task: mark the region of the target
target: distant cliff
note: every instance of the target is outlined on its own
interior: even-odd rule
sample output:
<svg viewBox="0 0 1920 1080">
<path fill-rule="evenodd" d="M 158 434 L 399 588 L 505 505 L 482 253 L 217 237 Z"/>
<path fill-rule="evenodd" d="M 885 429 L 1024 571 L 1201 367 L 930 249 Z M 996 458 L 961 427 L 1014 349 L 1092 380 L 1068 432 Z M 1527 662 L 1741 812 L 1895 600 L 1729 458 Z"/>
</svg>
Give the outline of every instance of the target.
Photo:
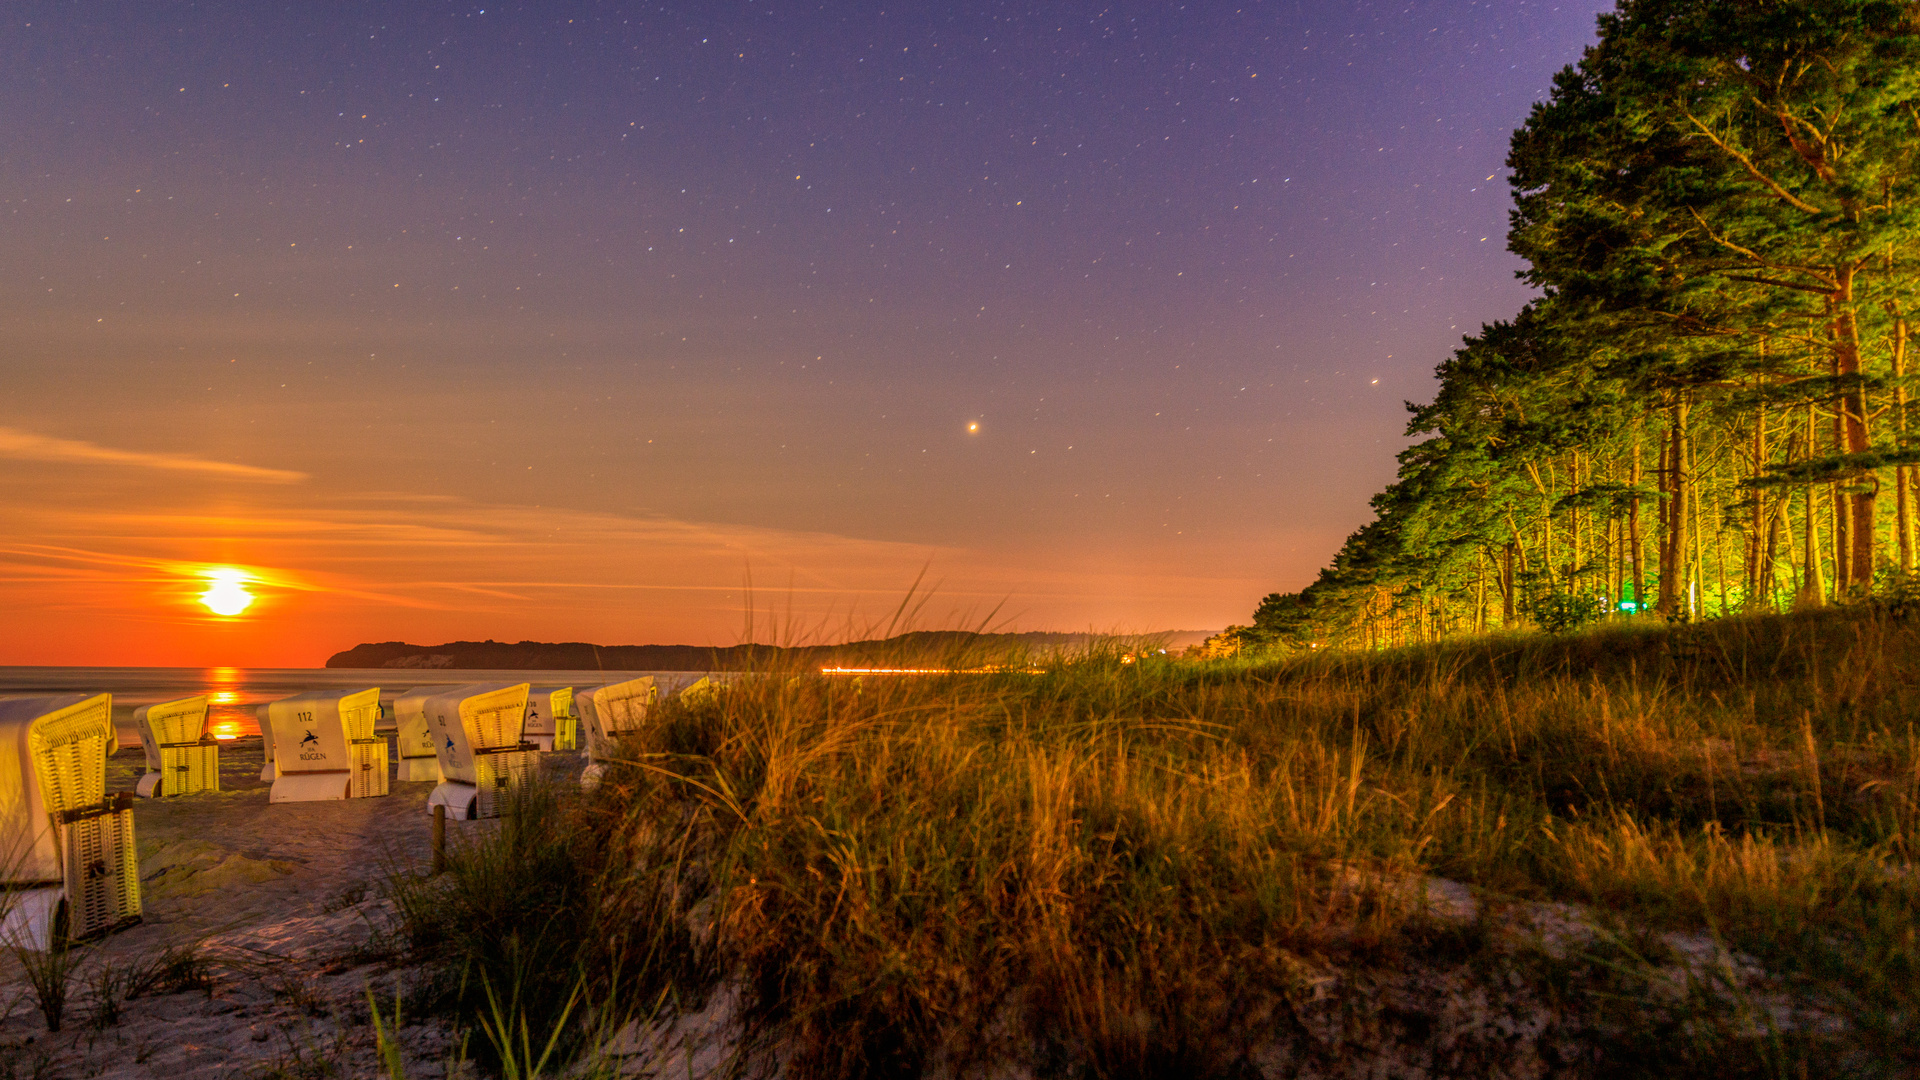
<svg viewBox="0 0 1920 1080">
<path fill-rule="evenodd" d="M 1080 649 L 1096 643 L 1121 640 L 1101 635 L 1066 633 L 981 634 L 963 631 L 914 632 L 889 638 L 822 646 L 787 647 L 751 644 L 722 647 L 679 645 L 605 646 L 579 642 L 568 643 L 464 641 L 424 646 L 395 641 L 362 644 L 330 656 L 327 668 L 373 668 L 491 670 L 725 671 L 774 666 L 965 666 L 999 662 L 1022 655 Z M 1163 647 L 1173 652 L 1205 638 L 1205 631 L 1177 631 L 1125 639 L 1125 648 Z"/>
</svg>

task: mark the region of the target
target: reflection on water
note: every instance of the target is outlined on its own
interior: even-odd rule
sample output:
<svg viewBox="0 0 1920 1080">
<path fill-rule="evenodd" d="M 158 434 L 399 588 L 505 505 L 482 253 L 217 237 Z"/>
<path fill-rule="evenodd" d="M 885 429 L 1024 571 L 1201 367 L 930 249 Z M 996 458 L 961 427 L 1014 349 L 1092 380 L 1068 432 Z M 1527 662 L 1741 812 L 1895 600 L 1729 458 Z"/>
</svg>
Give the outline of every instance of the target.
<svg viewBox="0 0 1920 1080">
<path fill-rule="evenodd" d="M 229 667 L 217 667 L 207 670 L 209 685 L 209 710 L 207 730 L 216 740 L 233 740 L 244 734 L 258 734 L 258 725 L 252 714 L 251 708 L 239 709 L 243 702 L 241 689 L 243 673 L 241 669 Z M 252 731 L 246 730 L 250 723 Z"/>
<path fill-rule="evenodd" d="M 202 694 L 210 698 L 208 728 L 216 738 L 228 740 L 260 734 L 253 707 L 306 691 L 328 689 L 348 690 L 376 686 L 381 689 L 382 726 L 392 723 L 392 699 L 418 686 L 532 682 L 537 685 L 591 687 L 651 674 L 669 694 L 704 674 L 695 672 L 437 670 L 377 669 L 324 669 L 38 667 L 0 667 L 0 696 L 57 692 L 112 693 L 113 715 L 123 742 L 138 742 L 131 715 L 137 707 Z"/>
</svg>

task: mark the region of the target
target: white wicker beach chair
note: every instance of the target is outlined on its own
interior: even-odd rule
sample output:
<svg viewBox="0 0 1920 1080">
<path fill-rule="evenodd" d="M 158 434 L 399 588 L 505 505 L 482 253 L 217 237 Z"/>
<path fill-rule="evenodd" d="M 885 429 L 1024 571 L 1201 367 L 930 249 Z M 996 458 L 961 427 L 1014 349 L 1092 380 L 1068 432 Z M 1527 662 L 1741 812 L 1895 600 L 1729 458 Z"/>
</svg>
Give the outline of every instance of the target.
<svg viewBox="0 0 1920 1080">
<path fill-rule="evenodd" d="M 431 697 L 457 688 L 443 685 L 439 686 L 416 687 L 394 698 L 394 710 L 396 725 L 397 780 L 404 782 L 441 782 L 446 778 L 441 774 L 435 736 L 427 716 L 426 707 Z"/>
<path fill-rule="evenodd" d="M 269 802 L 318 801 L 388 795 L 387 742 L 375 734 L 374 727 L 379 711 L 379 689 L 372 688 L 356 691 L 312 691 L 268 704 L 266 709 L 274 775 Z"/>
<path fill-rule="evenodd" d="M 105 793 L 105 761 L 116 742 L 109 695 L 71 695 L 0 699 L 0 881 L 6 888 L 4 924 L 0 933 L 7 943 L 44 950 L 60 941 L 89 938 L 139 921 L 141 906 L 131 795 Z"/>
<path fill-rule="evenodd" d="M 606 770 L 604 759 L 614 755 L 619 738 L 644 727 L 649 712 L 658 697 L 658 689 L 651 675 L 581 691 L 574 696 L 574 707 L 586 736 L 589 762 L 581 776 L 581 785 L 590 789 L 598 785 Z"/>
<path fill-rule="evenodd" d="M 133 715 L 145 751 L 147 772 L 137 781 L 136 793 L 143 798 L 167 797 L 219 790 L 219 744 L 206 731 L 209 697 L 202 695 L 139 707 Z"/>
<path fill-rule="evenodd" d="M 538 767 L 538 750 L 522 739 L 530 684 L 514 684 L 486 684 L 453 688 L 431 696 L 426 705 L 426 714 L 435 740 L 443 782 L 429 795 L 428 806 L 445 805 L 449 815 L 459 820 L 498 817 L 507 799 L 529 781 Z"/>
<path fill-rule="evenodd" d="M 523 738 L 544 752 L 573 749 L 572 739 L 563 747 L 560 741 L 563 725 L 571 719 L 573 687 L 545 687 L 532 690 L 529 695 Z"/>
</svg>

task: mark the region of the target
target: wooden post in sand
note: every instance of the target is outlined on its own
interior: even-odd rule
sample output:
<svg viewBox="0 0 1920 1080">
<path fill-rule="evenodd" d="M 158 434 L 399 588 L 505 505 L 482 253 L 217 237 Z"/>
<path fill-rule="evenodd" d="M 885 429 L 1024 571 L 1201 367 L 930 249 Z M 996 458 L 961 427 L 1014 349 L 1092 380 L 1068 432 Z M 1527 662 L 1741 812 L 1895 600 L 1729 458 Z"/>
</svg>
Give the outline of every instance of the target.
<svg viewBox="0 0 1920 1080">
<path fill-rule="evenodd" d="M 446 809 L 445 805 L 435 805 L 434 812 L 432 834 L 432 847 L 431 876 L 436 876 L 445 871 L 445 851 Z"/>
</svg>

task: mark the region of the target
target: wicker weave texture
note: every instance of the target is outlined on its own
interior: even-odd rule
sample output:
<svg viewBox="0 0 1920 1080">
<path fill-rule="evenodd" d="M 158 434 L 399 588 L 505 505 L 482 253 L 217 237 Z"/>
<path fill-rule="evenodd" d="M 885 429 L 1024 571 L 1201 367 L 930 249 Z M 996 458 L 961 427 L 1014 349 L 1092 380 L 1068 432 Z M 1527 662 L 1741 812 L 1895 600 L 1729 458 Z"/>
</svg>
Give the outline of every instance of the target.
<svg viewBox="0 0 1920 1080">
<path fill-rule="evenodd" d="M 604 695 L 598 700 L 601 714 L 608 736 L 613 737 L 640 730 L 645 726 L 648 713 L 657 696 L 657 689 L 649 684 L 644 691 L 623 695 Z"/>
<path fill-rule="evenodd" d="M 339 706 L 340 717 L 349 740 L 355 742 L 374 738 L 377 721 L 381 713 L 378 687 L 342 699 Z"/>
<path fill-rule="evenodd" d="M 353 742 L 350 749 L 352 765 L 349 798 L 384 796 L 389 794 L 389 746 L 384 738 Z"/>
<path fill-rule="evenodd" d="M 206 742 L 183 745 L 162 745 L 159 749 L 163 777 L 158 794 L 165 797 L 219 791 L 219 748 L 217 743 Z"/>
<path fill-rule="evenodd" d="M 623 682 L 594 688 L 576 696 L 574 709 L 584 727 L 589 755 L 596 760 L 614 752 L 615 744 L 620 736 L 643 728 L 650 710 L 658 695 L 658 688 L 650 675 Z"/>
<path fill-rule="evenodd" d="M 144 728 L 143 736 L 150 732 L 156 744 L 161 745 L 192 743 L 200 741 L 203 735 L 208 713 L 209 698 L 202 695 L 142 707 L 136 711 L 136 723 Z"/>
<path fill-rule="evenodd" d="M 33 760 L 38 772 L 46 808 L 51 812 L 70 811 L 100 804 L 105 797 L 105 765 L 108 741 L 113 734 L 107 698 L 103 695 L 95 700 L 99 707 L 72 711 L 34 724 L 31 738 L 34 746 Z"/>
<path fill-rule="evenodd" d="M 538 753 L 533 751 L 507 751 L 503 752 L 476 755 L 475 766 L 477 775 L 475 813 L 476 818 L 497 818 L 507 801 L 530 781 L 538 762 Z"/>
<path fill-rule="evenodd" d="M 65 853 L 68 937 L 80 940 L 103 933 L 141 916 L 141 902 L 132 810 L 120 810 L 85 817 L 62 826 L 62 846 Z"/>
<path fill-rule="evenodd" d="M 517 688 L 510 688 L 505 691 L 477 695 L 462 702 L 460 709 L 461 719 L 473 751 L 515 747 L 521 742 L 526 709 L 524 691 L 514 692 Z"/>
</svg>

